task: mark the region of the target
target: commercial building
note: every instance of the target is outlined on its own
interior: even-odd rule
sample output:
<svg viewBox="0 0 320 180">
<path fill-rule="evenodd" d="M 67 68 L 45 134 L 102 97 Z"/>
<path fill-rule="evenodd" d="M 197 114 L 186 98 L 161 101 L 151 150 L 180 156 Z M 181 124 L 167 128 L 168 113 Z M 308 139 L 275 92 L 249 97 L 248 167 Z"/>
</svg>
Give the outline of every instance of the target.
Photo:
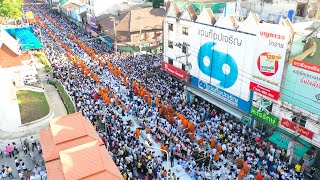
<svg viewBox="0 0 320 180">
<path fill-rule="evenodd" d="M 241 1 L 242 15 L 245 17 L 247 17 L 250 11 L 251 12 L 258 14 L 262 20 L 266 20 L 279 22 L 280 17 L 288 17 L 292 18 L 293 22 L 301 22 L 319 19 L 319 5 L 320 5 L 318 0 L 280 0 L 276 1 L 272 0 L 250 0 L 246 1 Z"/>
<path fill-rule="evenodd" d="M 237 21 L 236 5 L 229 9 L 227 3 L 221 12 L 214 12 L 212 6 L 203 5 L 195 9 L 194 4 L 183 1 L 182 5 L 177 2 L 167 2 L 167 13 L 164 19 L 164 59 L 162 63 L 163 70 L 186 82 L 188 76 L 188 97 L 189 101 L 196 95 L 205 99 L 252 126 L 264 129 L 270 136 L 270 141 L 286 149 L 290 149 L 288 144 L 296 135 L 296 142 L 294 146 L 295 158 L 297 160 L 303 157 L 308 166 L 314 162 L 315 156 L 314 146 L 319 147 L 320 124 L 320 103 L 319 86 L 320 82 L 318 52 L 319 33 L 318 22 L 299 23 L 293 24 L 287 18 L 279 20 L 279 24 L 271 23 L 261 23 L 260 16 L 251 12 L 244 21 Z M 279 137 L 284 141 L 276 141 Z M 278 127 L 283 130 L 275 131 Z M 199 13 L 198 9 L 202 9 Z"/>
</svg>

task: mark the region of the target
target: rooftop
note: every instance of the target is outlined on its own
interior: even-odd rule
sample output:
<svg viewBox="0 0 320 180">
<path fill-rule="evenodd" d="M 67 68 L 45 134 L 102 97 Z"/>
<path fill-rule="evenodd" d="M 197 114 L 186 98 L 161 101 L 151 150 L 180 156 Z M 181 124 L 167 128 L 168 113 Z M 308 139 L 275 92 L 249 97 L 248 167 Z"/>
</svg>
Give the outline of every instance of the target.
<svg viewBox="0 0 320 180">
<path fill-rule="evenodd" d="M 142 30 L 161 29 L 162 29 L 163 17 L 164 19 L 165 13 L 165 9 L 161 8 L 142 8 L 144 9 L 132 10 L 119 22 L 119 23 L 116 27 L 117 31 L 124 31 L 135 32 L 140 31 L 140 26 Z M 140 22 L 140 18 L 141 20 L 141 25 Z"/>
<path fill-rule="evenodd" d="M 93 141 L 59 152 L 60 160 L 57 160 L 46 163 L 47 172 L 50 179 L 59 180 L 66 180 L 83 179 L 102 180 L 107 179 L 118 180 L 116 179 L 122 180 L 123 178 L 121 174 L 108 152 L 104 146 L 100 146 L 98 141 Z"/>
<path fill-rule="evenodd" d="M 89 121 L 84 119 L 81 113 L 80 112 L 54 119 L 49 122 L 50 126 L 49 130 L 39 131 L 39 138 L 42 146 L 44 159 L 47 162 L 59 158 L 59 152 L 76 146 L 96 140 L 102 145 L 104 144 Z"/>
</svg>

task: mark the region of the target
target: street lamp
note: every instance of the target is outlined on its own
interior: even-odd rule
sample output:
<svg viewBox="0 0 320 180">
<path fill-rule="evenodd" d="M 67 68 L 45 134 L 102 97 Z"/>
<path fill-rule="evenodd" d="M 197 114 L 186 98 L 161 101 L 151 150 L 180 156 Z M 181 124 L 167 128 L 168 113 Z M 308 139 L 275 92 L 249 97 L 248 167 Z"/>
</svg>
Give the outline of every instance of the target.
<svg viewBox="0 0 320 180">
<path fill-rule="evenodd" d="M 166 153 L 167 155 L 167 168 L 169 171 L 170 166 L 169 168 L 169 155 L 168 151 L 164 150 L 160 148 L 155 147 L 150 145 L 148 141 L 145 141 L 145 145 L 147 148 L 151 148 L 154 149 L 159 150 Z"/>
</svg>

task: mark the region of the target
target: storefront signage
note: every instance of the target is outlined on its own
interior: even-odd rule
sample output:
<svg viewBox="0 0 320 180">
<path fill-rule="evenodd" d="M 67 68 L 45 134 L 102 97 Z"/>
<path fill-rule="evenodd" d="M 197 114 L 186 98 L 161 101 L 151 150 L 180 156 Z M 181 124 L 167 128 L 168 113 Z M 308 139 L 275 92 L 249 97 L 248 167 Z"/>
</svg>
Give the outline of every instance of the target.
<svg viewBox="0 0 320 180">
<path fill-rule="evenodd" d="M 257 40 L 256 53 L 254 57 L 255 61 L 253 64 L 253 69 L 252 80 L 250 83 L 250 89 L 254 91 L 264 95 L 270 98 L 277 100 L 279 99 L 280 89 L 285 59 L 287 50 L 287 46 L 289 41 L 289 37 L 290 31 L 286 27 L 275 24 L 259 24 L 259 32 L 257 35 Z"/>
<path fill-rule="evenodd" d="M 251 113 L 254 117 L 259 119 L 260 120 L 275 126 L 277 126 L 279 122 L 279 118 L 267 113 L 263 111 L 259 111 L 259 108 L 252 106 L 251 105 L 250 111 L 250 115 Z"/>
<path fill-rule="evenodd" d="M 283 118 L 282 117 L 281 124 L 281 125 L 294 131 L 296 131 L 296 126 L 297 124 L 287 119 Z M 298 133 L 310 139 L 314 138 L 313 137 L 313 135 L 314 133 L 307 129 L 301 126 L 298 126 Z"/>
<path fill-rule="evenodd" d="M 203 90 L 220 99 L 228 103 L 237 107 L 241 110 L 245 112 L 249 113 L 250 109 L 251 103 L 250 101 L 246 101 L 226 91 L 215 86 L 210 83 L 207 83 L 195 77 L 191 76 L 191 84 L 196 87 Z"/>
<path fill-rule="evenodd" d="M 168 73 L 180 79 L 183 79 L 183 81 L 186 77 L 186 72 L 172 65 L 167 63 L 168 62 L 162 61 L 162 69 Z"/>
<path fill-rule="evenodd" d="M 317 115 L 320 115 L 320 73 L 316 72 L 320 69 L 320 64 L 312 64 L 304 62 L 299 62 L 293 61 L 293 64 L 288 66 L 288 70 L 286 76 L 286 78 L 282 95 L 282 100 L 299 107 Z"/>
</svg>

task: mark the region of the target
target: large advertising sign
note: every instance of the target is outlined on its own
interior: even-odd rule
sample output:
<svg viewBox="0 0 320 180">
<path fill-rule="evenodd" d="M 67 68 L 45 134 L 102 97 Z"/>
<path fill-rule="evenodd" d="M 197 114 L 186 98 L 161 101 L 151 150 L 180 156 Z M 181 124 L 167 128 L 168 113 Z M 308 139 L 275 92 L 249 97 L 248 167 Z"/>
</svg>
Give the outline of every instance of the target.
<svg viewBox="0 0 320 180">
<path fill-rule="evenodd" d="M 252 67 L 249 65 L 253 63 L 253 57 L 255 52 L 251 47 L 255 47 L 256 37 L 251 35 L 233 31 L 200 24 L 193 24 L 189 31 L 192 44 L 190 44 L 189 51 L 192 54 L 188 57 L 192 67 L 190 72 L 192 85 L 206 91 L 219 98 L 236 106 L 242 110 L 249 113 L 251 104 L 251 100 L 252 94 L 249 88 L 250 79 L 250 75 L 252 72 Z"/>
<path fill-rule="evenodd" d="M 250 83 L 250 89 L 272 99 L 278 100 L 280 92 L 280 89 L 283 71 L 285 59 L 286 57 L 287 47 L 289 40 L 290 31 L 286 27 L 275 24 L 265 24 L 259 24 L 259 32 L 257 35 L 257 42 L 254 57 L 253 67 L 252 80 Z"/>
<path fill-rule="evenodd" d="M 298 50 L 294 52 L 290 58 L 290 64 L 287 71 L 284 87 L 282 95 L 282 100 L 299 107 L 312 113 L 320 116 L 320 63 L 319 59 L 320 55 L 320 38 L 311 38 L 306 44 L 301 41 L 300 37 L 295 35 L 295 39 L 299 39 L 299 41 L 294 41 L 293 47 L 299 46 Z"/>
</svg>

